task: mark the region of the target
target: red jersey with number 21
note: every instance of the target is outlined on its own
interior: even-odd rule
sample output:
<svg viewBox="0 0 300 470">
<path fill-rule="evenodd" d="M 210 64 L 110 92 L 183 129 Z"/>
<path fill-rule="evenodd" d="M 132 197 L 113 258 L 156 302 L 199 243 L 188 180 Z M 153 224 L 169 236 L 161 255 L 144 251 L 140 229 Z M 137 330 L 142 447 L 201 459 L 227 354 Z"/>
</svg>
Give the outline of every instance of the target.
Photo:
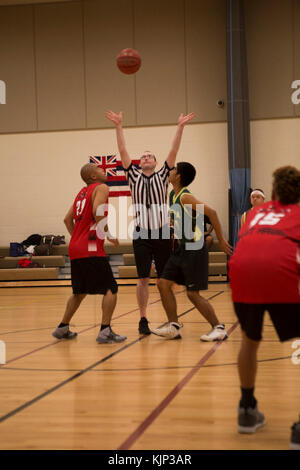
<svg viewBox="0 0 300 470">
<path fill-rule="evenodd" d="M 99 257 L 105 257 L 106 255 L 104 249 L 104 239 L 100 239 L 97 235 L 96 230 L 96 225 L 93 214 L 93 207 L 92 196 L 94 189 L 101 183 L 96 183 L 89 185 L 82 188 L 76 197 L 73 206 L 73 214 L 75 223 L 73 232 L 69 246 L 69 255 L 71 260 L 80 258 Z M 107 216 L 107 211 L 105 213 Z M 108 200 L 106 202 L 107 205 Z"/>
<path fill-rule="evenodd" d="M 283 205 L 278 201 L 271 201 L 254 208 L 248 213 L 245 223 L 239 233 L 239 240 L 229 263 L 229 275 L 233 301 L 244 303 L 300 303 L 300 205 L 296 204 Z"/>
</svg>

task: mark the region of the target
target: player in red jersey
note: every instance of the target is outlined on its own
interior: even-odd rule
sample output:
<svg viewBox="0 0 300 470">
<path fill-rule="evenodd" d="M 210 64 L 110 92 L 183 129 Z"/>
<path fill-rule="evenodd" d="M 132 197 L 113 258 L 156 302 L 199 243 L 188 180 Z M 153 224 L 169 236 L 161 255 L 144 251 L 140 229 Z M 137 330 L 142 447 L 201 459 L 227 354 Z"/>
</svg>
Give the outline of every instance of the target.
<svg viewBox="0 0 300 470">
<path fill-rule="evenodd" d="M 240 228 L 242 227 L 245 222 L 248 213 L 254 208 L 264 203 L 266 198 L 264 193 L 262 189 L 256 188 L 257 189 L 253 189 L 250 195 L 250 202 L 252 207 L 248 210 L 243 213 L 240 220 Z"/>
<path fill-rule="evenodd" d="M 239 432 L 246 433 L 252 433 L 266 422 L 263 414 L 258 411 L 254 391 L 257 363 L 257 352 L 261 339 L 264 311 L 268 311 L 280 341 L 286 341 L 300 336 L 300 171 L 293 167 L 288 166 L 277 169 L 273 174 L 273 182 L 272 201 L 263 204 L 251 210 L 247 216 L 245 223 L 239 233 L 239 239 L 234 253 L 229 262 L 229 275 L 235 311 L 242 328 L 242 343 L 238 359 L 238 365 L 242 395 L 239 406 L 238 427 Z M 292 426 L 291 448 L 300 449 L 300 421 Z"/>
<path fill-rule="evenodd" d="M 69 254 L 71 261 L 71 272 L 73 295 L 69 298 L 62 321 L 52 334 L 56 339 L 71 339 L 76 337 L 77 333 L 69 331 L 69 322 L 87 294 L 103 294 L 102 311 L 102 324 L 96 340 L 99 343 L 113 343 L 125 341 L 126 337 L 115 334 L 112 330 L 110 324 L 113 312 L 116 305 L 118 288 L 104 250 L 105 233 L 108 233 L 106 224 L 109 189 L 105 182 L 107 178 L 105 172 L 95 164 L 88 163 L 81 168 L 81 177 L 86 184 L 77 195 L 74 202 L 65 217 L 64 222 L 71 236 L 69 247 Z M 107 237 L 110 242 L 118 247 L 118 240 L 111 237 Z M 104 226 L 102 232 L 99 222 Z"/>
</svg>

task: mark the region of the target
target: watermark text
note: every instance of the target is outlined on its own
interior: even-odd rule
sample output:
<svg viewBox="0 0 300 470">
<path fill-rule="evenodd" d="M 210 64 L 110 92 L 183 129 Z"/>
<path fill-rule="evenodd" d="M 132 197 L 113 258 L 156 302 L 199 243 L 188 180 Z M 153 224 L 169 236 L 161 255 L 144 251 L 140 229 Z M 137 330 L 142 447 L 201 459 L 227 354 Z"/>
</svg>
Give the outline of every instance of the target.
<svg viewBox="0 0 300 470">
<path fill-rule="evenodd" d="M 296 89 L 292 94 L 291 96 L 291 100 L 294 105 L 296 105 L 300 104 L 300 80 L 296 80 L 292 82 L 291 87 L 291 88 Z"/>
<path fill-rule="evenodd" d="M 0 104 L 6 104 L 6 83 L 2 80 L 0 80 Z"/>
</svg>

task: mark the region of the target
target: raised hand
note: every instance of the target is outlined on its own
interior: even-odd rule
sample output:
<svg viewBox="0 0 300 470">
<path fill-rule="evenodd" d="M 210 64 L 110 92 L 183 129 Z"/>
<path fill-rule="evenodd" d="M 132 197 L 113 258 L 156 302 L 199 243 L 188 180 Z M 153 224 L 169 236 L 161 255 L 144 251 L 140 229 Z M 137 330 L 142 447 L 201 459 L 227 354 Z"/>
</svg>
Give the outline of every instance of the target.
<svg viewBox="0 0 300 470">
<path fill-rule="evenodd" d="M 181 113 L 178 119 L 178 125 L 183 126 L 185 125 L 195 117 L 195 113 L 193 112 L 185 116 Z"/>
<path fill-rule="evenodd" d="M 122 124 L 122 112 L 121 112 L 118 114 L 114 113 L 114 112 L 110 110 L 105 113 L 106 118 L 114 123 L 116 126 Z"/>
</svg>

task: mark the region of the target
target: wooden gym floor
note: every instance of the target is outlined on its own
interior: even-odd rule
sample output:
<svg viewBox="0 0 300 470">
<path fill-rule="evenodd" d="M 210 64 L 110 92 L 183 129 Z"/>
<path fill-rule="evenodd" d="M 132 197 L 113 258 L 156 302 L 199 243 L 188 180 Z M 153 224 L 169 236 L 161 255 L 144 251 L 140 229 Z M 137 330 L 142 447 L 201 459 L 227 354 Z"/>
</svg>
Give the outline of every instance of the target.
<svg viewBox="0 0 300 470">
<path fill-rule="evenodd" d="M 215 343 L 200 343 L 199 337 L 211 328 L 189 302 L 180 286 L 176 291 L 180 319 L 184 324 L 182 341 L 167 341 L 155 336 L 139 337 L 137 330 L 138 316 L 134 287 L 120 286 L 113 326 L 115 332 L 128 335 L 127 342 L 117 345 L 98 345 L 95 340 L 99 329 L 100 313 L 100 296 L 87 297 L 73 319 L 72 326 L 79 334 L 73 341 L 57 341 L 50 334 L 60 320 L 68 297 L 71 291 L 70 287 L 0 288 L 0 340 L 5 341 L 7 353 L 6 364 L 0 367 L 0 449 L 66 449 L 151 450 L 278 449 L 288 449 L 292 422 L 297 421 L 299 409 L 300 367 L 292 363 L 292 341 L 280 345 L 268 316 L 265 317 L 264 340 L 259 351 L 259 362 L 256 395 L 267 420 L 266 426 L 253 435 L 241 435 L 237 433 L 237 407 L 240 394 L 236 362 L 241 339 L 240 329 L 233 312 L 228 284 L 210 284 L 209 289 L 202 294 L 212 302 L 221 321 L 225 322 L 230 335 L 228 341 Z M 154 285 L 150 290 L 148 314 L 152 327 L 163 324 L 165 317 L 157 289 Z"/>
</svg>

